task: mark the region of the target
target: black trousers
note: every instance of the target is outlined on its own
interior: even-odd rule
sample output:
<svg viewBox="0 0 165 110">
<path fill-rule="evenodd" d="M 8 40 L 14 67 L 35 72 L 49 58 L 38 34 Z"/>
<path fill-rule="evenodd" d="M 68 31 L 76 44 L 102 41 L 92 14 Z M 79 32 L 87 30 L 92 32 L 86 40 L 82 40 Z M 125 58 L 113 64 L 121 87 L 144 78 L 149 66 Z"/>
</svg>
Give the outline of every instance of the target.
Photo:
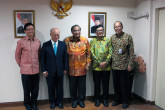
<svg viewBox="0 0 165 110">
<path fill-rule="evenodd" d="M 49 77 L 51 76 L 46 77 L 46 79 L 48 87 L 49 101 L 51 103 L 58 103 L 56 104 L 62 103 L 63 97 L 63 75 L 62 77 L 58 77 L 57 74 L 53 77 Z"/>
<path fill-rule="evenodd" d="M 85 100 L 86 92 L 86 75 L 80 76 L 70 76 L 69 74 L 69 81 L 70 91 L 71 101 L 73 102 L 84 101 Z"/>
<path fill-rule="evenodd" d="M 24 105 L 27 106 L 32 105 L 36 105 L 37 103 L 38 94 L 39 88 L 39 74 L 31 75 L 22 74 L 21 76 L 22 82 L 24 93 Z"/>
<path fill-rule="evenodd" d="M 96 99 L 100 100 L 101 98 L 100 94 L 101 88 L 100 89 L 101 84 L 101 80 L 102 82 L 103 91 L 102 100 L 108 100 L 109 89 L 109 85 L 110 71 L 97 71 L 93 70 L 93 74 L 94 86 L 94 93 L 95 99 Z"/>
<path fill-rule="evenodd" d="M 132 89 L 133 85 L 134 73 L 135 75 L 134 71 L 131 71 L 130 74 L 130 100 L 132 99 L 131 95 L 132 97 Z"/>
<path fill-rule="evenodd" d="M 126 70 L 112 70 L 113 75 L 113 79 L 114 91 L 116 96 L 115 101 L 121 102 L 125 104 L 128 104 L 129 103 L 130 93 L 130 72 Z"/>
</svg>

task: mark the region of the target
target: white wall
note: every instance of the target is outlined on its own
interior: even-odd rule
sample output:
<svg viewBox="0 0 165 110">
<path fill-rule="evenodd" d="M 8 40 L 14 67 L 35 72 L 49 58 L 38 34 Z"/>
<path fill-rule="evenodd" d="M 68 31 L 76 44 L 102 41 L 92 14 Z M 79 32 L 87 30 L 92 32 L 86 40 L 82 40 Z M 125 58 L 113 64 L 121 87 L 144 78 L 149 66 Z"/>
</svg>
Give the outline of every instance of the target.
<svg viewBox="0 0 165 110">
<path fill-rule="evenodd" d="M 136 11 L 136 15 L 142 14 L 145 12 L 149 12 L 149 16 L 150 15 L 149 19 L 145 19 L 145 18 L 135 21 L 134 40 L 135 46 L 135 50 L 136 54 L 142 54 L 143 57 L 146 62 L 147 66 L 146 74 L 137 74 L 135 75 L 134 86 L 134 92 L 147 100 L 151 101 L 155 101 L 156 89 L 156 84 L 157 72 L 156 74 L 157 68 L 157 57 L 158 39 L 158 10 L 161 8 L 165 8 L 165 1 L 163 0 L 147 0 L 149 1 L 140 2 L 135 9 Z"/>
<path fill-rule="evenodd" d="M 134 37 L 133 35 L 134 40 L 135 50 L 135 54 L 139 55 L 140 54 L 142 55 L 146 63 L 147 67 L 146 74 L 138 74 L 140 73 L 135 74 L 134 81 L 134 86 L 133 91 L 138 95 L 146 99 L 148 99 L 147 95 L 149 94 L 150 84 L 150 74 L 149 72 L 150 68 L 149 64 L 150 64 L 149 54 L 150 32 L 150 16 L 147 20 L 147 18 L 143 18 L 136 20 L 135 19 L 134 30 Z M 135 10 L 135 16 L 139 16 L 145 14 L 145 12 L 149 12 L 149 16 L 150 14 L 150 3 L 149 1 L 145 1 L 138 4 Z"/>
<path fill-rule="evenodd" d="M 117 20 L 121 20 L 124 25 L 124 30 L 133 35 L 133 27 L 134 21 L 127 18 L 127 11 L 131 11 L 134 10 L 133 6 L 135 5 L 131 2 L 122 1 L 118 0 L 116 1 L 110 0 L 112 1 L 102 0 L 73 0 L 73 5 L 70 11 L 71 15 L 62 19 L 58 19 L 51 14 L 53 11 L 50 6 L 50 0 L 0 0 L 0 26 L 1 24 L 0 31 L 0 52 L 1 50 L 0 59 L 0 71 L 1 69 L 0 78 L 0 103 L 6 102 L 10 102 L 23 101 L 23 93 L 21 80 L 19 72 L 19 68 L 15 61 L 14 55 L 15 53 L 16 44 L 19 39 L 14 39 L 14 23 L 13 10 L 35 10 L 36 37 L 40 39 L 42 43 L 50 39 L 49 32 L 52 27 L 58 27 L 61 31 L 61 35 L 60 40 L 62 40 L 66 37 L 71 35 L 70 29 L 73 24 L 79 24 L 82 28 L 82 36 L 88 37 L 88 11 L 101 12 L 107 12 L 107 37 L 110 37 L 114 32 L 113 27 L 113 23 Z M 41 74 L 39 94 L 39 99 L 48 99 L 47 90 L 47 86 L 44 78 Z M 93 95 L 93 81 L 91 71 L 87 74 L 87 96 Z M 64 97 L 69 97 L 68 79 L 65 76 L 64 85 Z M 110 85 L 110 94 L 114 93 L 113 92 L 112 82 Z"/>
</svg>

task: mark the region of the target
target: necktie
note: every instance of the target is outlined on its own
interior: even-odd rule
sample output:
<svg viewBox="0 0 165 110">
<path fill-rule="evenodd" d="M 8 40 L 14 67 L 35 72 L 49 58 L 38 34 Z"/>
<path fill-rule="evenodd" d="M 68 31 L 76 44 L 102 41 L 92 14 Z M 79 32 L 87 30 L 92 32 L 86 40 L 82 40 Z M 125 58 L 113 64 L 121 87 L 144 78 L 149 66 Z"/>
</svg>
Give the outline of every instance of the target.
<svg viewBox="0 0 165 110">
<path fill-rule="evenodd" d="M 56 56 L 57 51 L 57 47 L 55 42 L 54 45 L 54 50 Z"/>
</svg>

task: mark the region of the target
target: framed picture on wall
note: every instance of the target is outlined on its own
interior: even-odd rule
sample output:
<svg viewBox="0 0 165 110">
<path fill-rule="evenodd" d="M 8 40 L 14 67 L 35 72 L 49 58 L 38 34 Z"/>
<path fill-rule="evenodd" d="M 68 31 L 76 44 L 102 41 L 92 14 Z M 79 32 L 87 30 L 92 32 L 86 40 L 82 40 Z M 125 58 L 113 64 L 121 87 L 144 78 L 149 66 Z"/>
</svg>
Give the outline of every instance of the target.
<svg viewBox="0 0 165 110">
<path fill-rule="evenodd" d="M 104 29 L 104 36 L 106 36 L 106 12 L 89 12 L 88 15 L 88 36 L 89 38 L 93 38 L 96 37 L 95 30 L 96 32 L 96 26 L 99 25 L 103 25 Z"/>
<path fill-rule="evenodd" d="M 34 24 L 35 27 L 35 11 L 33 10 L 14 10 L 14 28 L 15 38 L 21 38 L 26 36 L 26 34 L 24 32 L 24 26 L 25 24 L 30 22 L 30 23 Z"/>
</svg>

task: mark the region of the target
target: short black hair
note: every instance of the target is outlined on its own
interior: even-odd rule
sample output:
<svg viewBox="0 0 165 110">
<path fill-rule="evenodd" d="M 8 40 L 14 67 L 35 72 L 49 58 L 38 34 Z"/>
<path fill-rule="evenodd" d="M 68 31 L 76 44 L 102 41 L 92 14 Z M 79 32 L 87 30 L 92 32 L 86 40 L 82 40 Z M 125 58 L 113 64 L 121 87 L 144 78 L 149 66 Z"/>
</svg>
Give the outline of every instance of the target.
<svg viewBox="0 0 165 110">
<path fill-rule="evenodd" d="M 21 20 L 26 19 L 30 20 L 31 16 L 31 13 L 20 13 Z"/>
<path fill-rule="evenodd" d="M 97 29 L 98 28 L 102 27 L 104 29 L 103 25 L 97 25 L 95 29 L 95 33 Z"/>
<path fill-rule="evenodd" d="M 95 21 L 98 20 L 100 21 L 100 18 L 99 17 L 95 17 Z"/>
<path fill-rule="evenodd" d="M 29 25 L 30 27 L 30 25 L 34 27 L 35 26 L 31 23 L 26 23 L 24 27 L 24 30 L 26 30 Z"/>
<path fill-rule="evenodd" d="M 71 32 L 72 32 L 74 27 L 79 27 L 81 31 L 81 27 L 80 26 L 76 24 L 77 25 L 73 25 L 71 28 Z"/>
<path fill-rule="evenodd" d="M 123 25 L 121 21 L 117 21 L 114 23 L 114 28 L 115 26 L 115 24 L 118 22 L 120 23 L 122 28 L 123 28 Z"/>
<path fill-rule="evenodd" d="M 23 17 L 25 18 L 21 18 L 22 22 L 24 19 L 28 19 L 28 20 L 30 19 Z"/>
</svg>

